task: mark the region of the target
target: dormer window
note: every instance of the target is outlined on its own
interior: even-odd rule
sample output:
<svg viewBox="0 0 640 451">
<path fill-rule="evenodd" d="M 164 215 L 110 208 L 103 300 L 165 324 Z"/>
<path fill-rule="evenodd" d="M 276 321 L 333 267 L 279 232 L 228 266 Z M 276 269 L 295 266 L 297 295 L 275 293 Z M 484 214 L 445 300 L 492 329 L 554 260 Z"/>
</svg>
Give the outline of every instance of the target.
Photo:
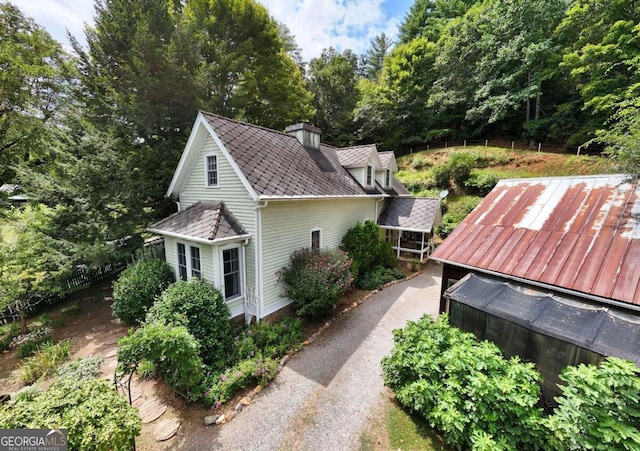
<svg viewBox="0 0 640 451">
<path fill-rule="evenodd" d="M 385 172 L 385 187 L 390 187 L 391 181 L 391 173 L 390 169 L 387 169 Z"/>
<path fill-rule="evenodd" d="M 369 165 L 368 165 L 366 169 L 366 184 L 367 186 L 371 186 L 372 185 L 373 177 L 373 167 Z"/>
<path fill-rule="evenodd" d="M 206 187 L 218 187 L 218 172 L 217 155 L 213 154 L 205 155 L 205 163 L 206 183 Z"/>
</svg>

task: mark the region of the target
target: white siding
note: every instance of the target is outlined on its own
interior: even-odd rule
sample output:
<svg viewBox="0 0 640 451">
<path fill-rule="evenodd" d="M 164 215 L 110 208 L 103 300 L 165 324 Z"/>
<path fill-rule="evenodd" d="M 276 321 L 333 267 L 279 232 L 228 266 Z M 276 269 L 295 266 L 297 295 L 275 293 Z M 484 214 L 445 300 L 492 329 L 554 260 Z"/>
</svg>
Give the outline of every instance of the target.
<svg viewBox="0 0 640 451">
<path fill-rule="evenodd" d="M 221 265 L 218 261 L 217 256 L 213 246 L 182 240 L 177 240 L 171 237 L 165 237 L 165 250 L 166 260 L 173 269 L 176 276 L 178 275 L 177 262 L 176 243 L 183 243 L 187 248 L 187 257 L 189 257 L 189 246 L 198 247 L 200 250 L 202 277 L 223 293 L 220 281 L 221 279 Z M 236 316 L 242 313 L 244 308 L 242 299 L 235 299 L 227 304 L 231 311 L 232 317 Z"/>
<path fill-rule="evenodd" d="M 366 168 L 352 168 L 348 169 L 348 171 L 356 180 L 361 186 L 365 186 L 366 182 Z"/>
<path fill-rule="evenodd" d="M 263 276 L 264 286 L 262 315 L 266 316 L 291 302 L 282 297 L 283 288 L 276 274 L 280 269 L 288 265 L 290 256 L 295 250 L 310 246 L 311 230 L 322 229 L 322 247 L 337 248 L 346 232 L 358 221 L 363 222 L 368 219 L 374 220 L 376 204 L 375 199 L 342 199 L 338 200 L 298 201 L 271 202 L 262 212 L 263 244 Z"/>
<path fill-rule="evenodd" d="M 252 237 L 256 236 L 255 215 L 255 203 L 228 161 L 211 136 L 207 136 L 201 150 L 195 157 L 189 174 L 180 194 L 180 203 L 182 210 L 199 201 L 223 201 Z M 256 240 L 252 238 L 246 249 L 246 257 L 244 266 L 246 273 L 247 286 L 257 287 L 255 274 Z M 205 154 L 215 153 L 217 157 L 218 169 L 218 188 L 206 187 L 205 172 Z"/>
</svg>

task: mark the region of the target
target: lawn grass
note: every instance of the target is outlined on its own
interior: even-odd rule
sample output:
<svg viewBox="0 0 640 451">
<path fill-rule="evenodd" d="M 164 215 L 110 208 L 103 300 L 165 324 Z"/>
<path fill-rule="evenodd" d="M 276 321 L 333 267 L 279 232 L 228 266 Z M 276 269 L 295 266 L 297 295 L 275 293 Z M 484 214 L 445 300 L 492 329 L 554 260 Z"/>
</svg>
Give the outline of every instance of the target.
<svg viewBox="0 0 640 451">
<path fill-rule="evenodd" d="M 438 437 L 424 419 L 410 414 L 394 403 L 388 412 L 387 423 L 387 429 L 389 433 L 389 440 L 392 449 L 407 451 L 421 451 L 446 450 L 450 449 L 443 445 Z"/>
</svg>

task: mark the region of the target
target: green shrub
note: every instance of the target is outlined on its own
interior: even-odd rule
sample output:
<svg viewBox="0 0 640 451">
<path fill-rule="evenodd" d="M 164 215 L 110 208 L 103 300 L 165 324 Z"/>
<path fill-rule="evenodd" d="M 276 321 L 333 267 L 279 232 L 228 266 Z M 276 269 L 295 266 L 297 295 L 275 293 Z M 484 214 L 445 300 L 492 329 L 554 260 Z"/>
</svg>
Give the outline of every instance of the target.
<svg viewBox="0 0 640 451">
<path fill-rule="evenodd" d="M 363 289 L 370 290 L 378 289 L 387 283 L 404 278 L 405 276 L 403 271 L 398 268 L 386 268 L 378 265 L 361 276 L 358 282 L 359 286 Z"/>
<path fill-rule="evenodd" d="M 99 377 L 100 373 L 100 368 L 103 362 L 103 359 L 99 357 L 87 357 L 83 358 L 79 358 L 74 361 L 58 367 L 56 372 L 59 377 L 63 378 L 67 378 L 75 380 L 87 380 Z"/>
<path fill-rule="evenodd" d="M 382 362 L 385 384 L 394 390 L 398 401 L 410 410 L 424 417 L 441 435 L 445 441 L 459 449 L 540 449 L 544 440 L 544 430 L 541 424 L 541 410 L 536 407 L 540 396 L 539 374 L 530 363 L 523 363 L 517 358 L 505 360 L 497 346 L 488 342 L 478 342 L 472 334 L 464 333 L 449 325 L 446 315 L 442 315 L 435 323 L 428 315 L 417 322 L 411 322 L 402 330 L 394 331 L 394 347 L 390 356 L 385 357 Z"/>
<path fill-rule="evenodd" d="M 335 307 L 339 297 L 348 291 L 353 281 L 350 269 L 352 261 L 343 250 L 313 250 L 308 248 L 296 251 L 291 256 L 291 267 L 281 269 L 280 276 L 285 285 L 284 295 L 293 301 L 293 305 L 297 315 L 307 317 L 322 317 L 331 313 Z"/>
<path fill-rule="evenodd" d="M 203 365 L 199 353 L 199 343 L 188 331 L 184 326 L 173 326 L 158 321 L 147 324 L 119 340 L 117 355 L 118 365 L 116 371 L 120 374 L 129 374 L 136 371 L 141 362 L 150 361 L 155 369 L 156 374 L 162 377 L 168 385 L 191 400 L 198 399 L 198 393 L 193 389 L 198 387 L 202 380 Z"/>
<path fill-rule="evenodd" d="M 34 391 L 0 407 L 0 428 L 58 429 L 63 427 L 68 433 L 68 449 L 73 450 L 97 450 L 130 449 L 136 436 L 141 432 L 141 422 L 136 408 L 128 405 L 127 401 L 114 390 L 112 382 L 100 379 L 80 380 L 65 378 L 54 382 L 48 390 L 43 392 Z"/>
<path fill-rule="evenodd" d="M 20 366 L 20 379 L 24 384 L 29 385 L 41 379 L 53 374 L 56 367 L 70 356 L 71 340 L 65 340 L 58 343 L 52 343 L 41 346 L 32 357 L 27 358 L 24 363 Z"/>
<path fill-rule="evenodd" d="M 447 237 L 470 212 L 478 205 L 482 198 L 473 196 L 466 196 L 461 198 L 458 202 L 448 202 L 448 212 L 443 215 L 441 226 L 437 227 L 436 232 L 443 239 Z"/>
<path fill-rule="evenodd" d="M 465 152 L 458 152 L 451 155 L 447 164 L 450 169 L 451 177 L 456 184 L 456 186 L 460 189 L 464 188 L 464 183 L 471 175 L 472 170 L 477 167 L 478 158 L 476 154 Z"/>
<path fill-rule="evenodd" d="M 554 412 L 545 422 L 551 433 L 551 443 L 559 450 L 607 449 L 634 450 L 640 449 L 640 369 L 632 362 L 609 356 L 599 366 L 589 365 L 569 366 L 562 371 L 560 378 L 567 384 L 560 387 L 564 395 L 556 398 L 558 405 Z"/>
<path fill-rule="evenodd" d="M 278 364 L 276 360 L 256 355 L 255 357 L 238 362 L 237 364 L 221 373 L 216 373 L 208 376 L 205 382 L 206 391 L 202 394 L 205 405 L 218 407 L 232 398 L 234 394 L 239 390 L 249 386 L 251 384 L 258 384 L 265 385 L 276 376 Z"/>
<path fill-rule="evenodd" d="M 300 318 L 285 318 L 279 322 L 271 324 L 264 321 L 246 328 L 234 339 L 234 357 L 235 361 L 251 358 L 259 354 L 269 358 L 276 358 L 281 357 L 288 351 L 297 347 L 304 339 L 305 335 L 305 331 Z"/>
<path fill-rule="evenodd" d="M 374 221 L 367 220 L 364 224 L 357 222 L 355 226 L 348 230 L 342 240 L 340 248 L 347 253 L 353 261 L 351 268 L 356 284 L 360 286 L 360 277 L 367 273 L 377 266 L 389 268 L 395 268 L 397 264 L 391 244 L 382 239 L 378 225 Z"/>
<path fill-rule="evenodd" d="M 158 297 L 175 279 L 172 268 L 165 262 L 160 260 L 152 260 L 150 261 L 141 261 L 125 269 L 113 285 L 113 302 L 112 307 L 115 315 L 126 324 L 133 325 L 140 324 L 145 318 L 146 313 Z"/>
<path fill-rule="evenodd" d="M 37 336 L 28 340 L 22 344 L 18 347 L 16 353 L 18 357 L 22 359 L 33 355 L 43 346 L 52 344 L 54 341 L 52 336 L 48 334 L 44 334 L 46 335 Z"/>
<path fill-rule="evenodd" d="M 499 180 L 498 177 L 490 173 L 482 173 L 474 171 L 468 179 L 464 183 L 465 191 L 470 194 L 476 194 L 480 196 L 485 196 L 495 187 Z"/>
<path fill-rule="evenodd" d="M 0 352 L 4 351 L 4 350 L 8 349 L 13 339 L 19 334 L 20 330 L 19 326 L 15 323 L 11 323 L 0 327 Z"/>
<path fill-rule="evenodd" d="M 147 322 L 158 320 L 168 325 L 185 326 L 190 334 L 200 343 L 200 355 L 204 363 L 218 369 L 225 368 L 232 348 L 234 335 L 230 321 L 230 312 L 222 294 L 202 279 L 195 278 L 188 281 L 178 281 L 167 288 L 149 311 Z"/>
</svg>

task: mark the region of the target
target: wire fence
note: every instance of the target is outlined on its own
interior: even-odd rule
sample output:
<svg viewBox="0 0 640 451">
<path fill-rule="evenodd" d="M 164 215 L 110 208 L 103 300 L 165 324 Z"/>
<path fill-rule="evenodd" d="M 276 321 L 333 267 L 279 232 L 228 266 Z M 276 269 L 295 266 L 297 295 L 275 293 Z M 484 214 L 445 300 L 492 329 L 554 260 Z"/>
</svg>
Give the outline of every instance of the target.
<svg viewBox="0 0 640 451">
<path fill-rule="evenodd" d="M 538 142 L 532 143 L 528 143 L 521 140 L 515 141 L 511 141 L 504 139 L 487 139 L 481 140 L 475 139 L 473 140 L 447 141 L 438 142 L 418 148 L 410 149 L 410 153 L 418 152 L 424 150 L 429 150 L 454 147 L 488 146 L 497 147 L 514 150 L 525 150 L 552 153 L 586 155 L 599 155 L 603 149 L 596 146 L 589 147 L 583 146 L 572 146 Z"/>
<path fill-rule="evenodd" d="M 0 325 L 6 324 L 18 321 L 22 310 L 28 316 L 44 305 L 52 305 L 64 299 L 74 293 L 118 274 L 126 268 L 130 261 L 123 261 L 114 264 L 110 264 L 96 268 L 89 268 L 85 266 L 77 266 L 74 271 L 67 279 L 62 282 L 63 288 L 62 292 L 50 295 L 42 294 L 33 296 L 20 302 L 20 309 L 17 302 L 0 311 Z M 163 238 L 154 238 L 146 242 L 142 248 L 136 250 L 131 256 L 131 261 L 135 262 L 143 260 L 160 259 L 164 259 L 164 242 Z"/>
</svg>

